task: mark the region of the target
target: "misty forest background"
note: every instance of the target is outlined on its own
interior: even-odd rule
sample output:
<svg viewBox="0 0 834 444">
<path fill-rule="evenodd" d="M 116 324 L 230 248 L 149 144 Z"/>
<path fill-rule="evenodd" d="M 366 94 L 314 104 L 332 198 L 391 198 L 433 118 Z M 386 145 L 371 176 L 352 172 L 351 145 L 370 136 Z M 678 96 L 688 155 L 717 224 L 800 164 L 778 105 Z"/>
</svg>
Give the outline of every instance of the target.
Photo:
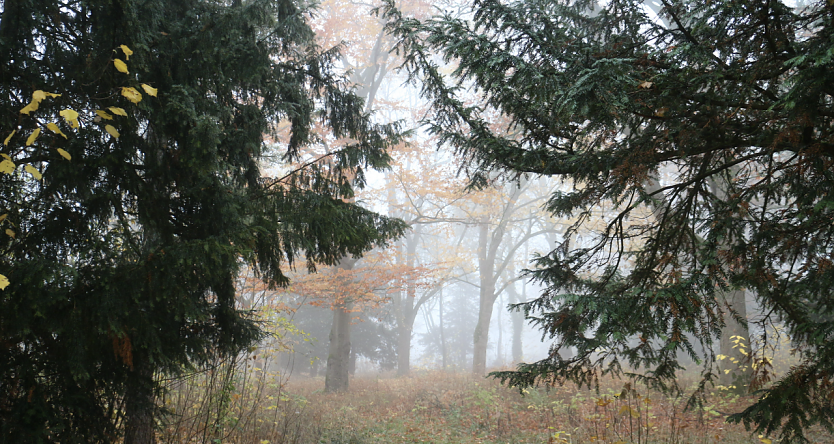
<svg viewBox="0 0 834 444">
<path fill-rule="evenodd" d="M 834 303 L 832 67 L 834 8 L 831 1 L 419 1 L 368 3 L 353 1 L 88 1 L 5 0 L 0 13 L 0 63 L 3 250 L 0 301 L 0 443 L 82 442 L 167 443 L 714 443 L 831 442 L 834 438 Z"/>
</svg>

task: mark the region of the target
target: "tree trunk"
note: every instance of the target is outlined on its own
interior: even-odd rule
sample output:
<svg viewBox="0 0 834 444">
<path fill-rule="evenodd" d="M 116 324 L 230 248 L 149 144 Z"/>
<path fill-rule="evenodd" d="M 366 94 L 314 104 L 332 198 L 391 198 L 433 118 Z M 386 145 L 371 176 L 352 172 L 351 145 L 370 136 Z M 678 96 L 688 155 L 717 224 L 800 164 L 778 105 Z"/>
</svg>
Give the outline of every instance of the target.
<svg viewBox="0 0 834 444">
<path fill-rule="evenodd" d="M 401 322 L 403 323 L 398 323 L 397 330 L 398 334 L 397 341 L 397 376 L 403 376 L 410 374 L 410 352 L 413 328 L 413 324 L 406 321 Z M 405 302 L 403 303 L 409 303 L 408 298 Z"/>
<path fill-rule="evenodd" d="M 353 302 L 352 295 L 342 295 L 336 296 L 342 299 L 341 303 L 336 304 L 333 310 L 334 316 L 329 339 L 329 349 L 326 368 L 325 381 L 325 391 L 329 393 L 334 392 L 347 391 L 349 384 L 349 377 L 351 342 L 351 327 Z M 343 258 L 337 267 L 344 270 L 351 270 L 358 260 L 351 258 Z"/>
<path fill-rule="evenodd" d="M 334 309 L 334 318 L 329 338 L 330 341 L 325 380 L 325 393 L 346 391 L 349 386 L 349 361 L 351 345 L 350 342 L 350 325 L 352 318 L 351 307 L 352 309 L 352 302 L 346 302 Z"/>
<path fill-rule="evenodd" d="M 443 315 L 443 293 L 441 288 L 439 296 L 439 322 L 440 340 L 442 363 L 441 361 L 442 369 L 445 371 L 447 367 L 447 349 L 446 345 L 444 328 Z"/>
<path fill-rule="evenodd" d="M 478 319 L 473 336 L 474 347 L 473 352 L 473 375 L 482 376 L 486 374 L 486 357 L 488 342 L 489 327 L 495 299 L 495 278 L 494 274 L 495 248 L 489 248 L 489 223 L 483 219 L 479 225 L 479 277 L 480 283 Z"/>
<path fill-rule="evenodd" d="M 510 315 L 512 327 L 512 345 L 511 347 L 512 361 L 515 364 L 522 362 L 523 358 L 522 345 L 522 338 L 524 315 L 522 311 L 511 311 Z M 517 304 L 525 301 L 526 296 L 526 284 L 522 281 L 523 288 L 522 295 L 517 292 L 514 284 L 507 287 L 511 304 Z"/>
<path fill-rule="evenodd" d="M 402 291 L 398 292 L 399 300 L 395 308 L 397 312 L 396 316 L 398 337 L 397 344 L 397 376 L 404 376 L 410 374 L 410 356 L 411 344 L 413 333 L 413 325 L 417 315 L 418 308 L 415 304 L 416 300 L 416 286 L 411 282 L 405 283 L 405 295 Z M 422 225 L 417 225 L 410 236 L 407 236 L 404 240 L 406 247 L 405 256 L 405 262 L 408 269 L 414 269 L 416 262 L 416 254 L 417 246 L 420 240 L 423 227 Z"/>
<path fill-rule="evenodd" d="M 721 372 L 719 380 L 721 385 L 732 388 L 734 392 L 745 393 L 751 380 L 753 371 L 749 358 L 750 348 L 749 344 L 750 336 L 748 328 L 743 324 L 737 321 L 734 315 L 728 310 L 724 317 L 725 326 L 721 331 L 720 346 L 721 354 L 725 356 L 721 361 Z M 739 318 L 746 319 L 747 315 L 745 298 L 746 290 L 733 290 L 723 295 L 727 303 Z"/>
<path fill-rule="evenodd" d="M 155 444 L 154 417 L 155 398 L 153 391 L 153 368 L 147 359 L 141 358 L 135 359 L 139 356 L 134 355 L 134 360 L 136 380 L 127 390 L 125 401 L 125 431 L 124 444 Z"/>
</svg>

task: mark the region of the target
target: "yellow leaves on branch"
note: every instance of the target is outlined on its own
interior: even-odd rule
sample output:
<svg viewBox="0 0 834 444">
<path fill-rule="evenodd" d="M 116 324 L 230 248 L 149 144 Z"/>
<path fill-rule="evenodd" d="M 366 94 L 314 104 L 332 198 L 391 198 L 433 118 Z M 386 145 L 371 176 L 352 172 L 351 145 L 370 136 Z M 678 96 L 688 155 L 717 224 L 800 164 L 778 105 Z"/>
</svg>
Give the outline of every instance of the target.
<svg viewBox="0 0 834 444">
<path fill-rule="evenodd" d="M 20 110 L 20 113 L 28 115 L 32 112 L 33 112 L 37 110 L 39 106 L 39 102 L 31 101 L 27 106 Z"/>
<path fill-rule="evenodd" d="M 118 71 L 126 74 L 130 74 L 129 73 L 127 66 L 125 62 L 117 58 L 113 60 L 114 65 Z"/>
<path fill-rule="evenodd" d="M 20 113 L 28 115 L 32 112 L 36 111 L 39 107 L 39 104 L 48 97 L 59 97 L 62 95 L 60 94 L 46 92 L 42 90 L 33 91 L 32 100 L 27 106 L 20 110 Z"/>
<path fill-rule="evenodd" d="M 156 97 L 157 95 L 157 89 L 143 83 L 141 86 L 145 92 L 147 94 L 151 96 Z"/>
<path fill-rule="evenodd" d="M 8 146 L 8 144 L 9 142 L 16 132 L 16 130 L 13 130 L 7 137 L 4 141 L 4 146 Z"/>
<path fill-rule="evenodd" d="M 120 133 L 118 132 L 116 128 L 111 125 L 106 125 L 105 128 L 106 132 L 112 136 L 113 137 L 117 139 L 120 137 Z"/>
<path fill-rule="evenodd" d="M 79 113 L 71 109 L 65 109 L 59 112 L 59 113 L 67 122 L 71 127 L 75 129 L 79 127 L 78 117 Z"/>
<path fill-rule="evenodd" d="M 133 103 L 138 104 L 142 99 L 142 95 L 135 88 L 129 87 L 122 87 L 121 94 L 123 96 Z"/>
<path fill-rule="evenodd" d="M 101 110 L 97 110 L 94 112 L 98 115 L 97 116 L 105 120 L 113 120 L 113 116 L 106 112 L 106 111 Z"/>
<path fill-rule="evenodd" d="M 36 180 L 40 180 L 42 179 L 42 175 L 36 168 L 31 165 L 27 164 L 24 168 L 24 170 L 32 175 Z"/>
<path fill-rule="evenodd" d="M 0 274 L 0 290 L 4 290 L 10 283 L 8 279 L 4 275 Z"/>
<path fill-rule="evenodd" d="M 107 109 L 113 113 L 113 114 L 121 116 L 127 116 L 127 115 L 126 111 L 122 108 L 116 107 L 110 107 Z"/>
<path fill-rule="evenodd" d="M 26 142 L 26 146 L 31 146 L 35 141 L 40 134 L 41 130 L 41 128 L 36 128 L 32 133 L 27 139 Z"/>
<path fill-rule="evenodd" d="M 47 124 L 47 128 L 51 130 L 53 132 L 60 135 L 65 139 L 67 139 L 67 137 L 60 129 L 57 125 L 56 123 L 52 122 Z"/>
<path fill-rule="evenodd" d="M 57 151 L 59 154 L 60 155 L 67 160 L 71 160 L 71 155 L 66 151 L 60 148 L 57 148 Z"/>
<path fill-rule="evenodd" d="M 124 53 L 127 61 L 129 58 L 133 53 L 133 52 L 130 48 L 125 45 L 120 45 L 119 47 Z"/>
<path fill-rule="evenodd" d="M 9 174 L 10 174 L 15 170 L 16 166 L 12 161 L 8 159 L 4 159 L 0 164 L 0 173 Z"/>
</svg>

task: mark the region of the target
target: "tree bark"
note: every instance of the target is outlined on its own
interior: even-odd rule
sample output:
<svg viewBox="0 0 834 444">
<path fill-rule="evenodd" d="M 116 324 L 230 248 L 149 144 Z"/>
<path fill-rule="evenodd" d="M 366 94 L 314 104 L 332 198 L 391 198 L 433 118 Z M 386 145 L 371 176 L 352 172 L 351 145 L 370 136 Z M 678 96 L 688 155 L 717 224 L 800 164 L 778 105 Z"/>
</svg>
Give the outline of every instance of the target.
<svg viewBox="0 0 834 444">
<path fill-rule="evenodd" d="M 136 378 L 127 390 L 125 401 L 125 429 L 124 444 L 155 444 L 154 417 L 155 399 L 153 391 L 153 369 L 148 360 L 134 355 L 133 363 L 135 367 L 134 374 Z"/>
<path fill-rule="evenodd" d="M 523 358 L 522 343 L 522 338 L 524 315 L 522 311 L 511 311 L 510 315 L 512 327 L 512 343 L 511 350 L 512 362 L 515 364 L 522 362 Z M 517 304 L 525 301 L 526 297 L 526 293 L 524 290 L 527 285 L 522 281 L 523 288 L 522 292 L 525 296 L 520 295 L 516 289 L 514 284 L 507 287 L 511 304 Z"/>
<path fill-rule="evenodd" d="M 489 327 L 495 299 L 495 285 L 494 266 L 496 249 L 489 242 L 489 225 L 485 217 L 479 224 L 479 256 L 478 260 L 480 285 L 478 318 L 473 337 L 474 346 L 473 353 L 473 374 L 479 376 L 486 374 L 486 357 L 488 342 Z"/>
<path fill-rule="evenodd" d="M 352 318 L 351 310 L 352 306 L 352 302 L 345 302 L 333 310 L 334 318 L 329 338 L 330 341 L 325 380 L 325 393 L 346 391 L 349 387 L 349 361 L 351 345 L 350 342 L 350 325 Z"/>
<path fill-rule="evenodd" d="M 442 370 L 446 371 L 448 362 L 444 328 L 443 313 L 443 293 L 441 288 L 439 296 L 439 325 L 441 353 L 441 360 Z"/>
<path fill-rule="evenodd" d="M 329 339 L 329 349 L 326 368 L 325 381 L 325 393 L 346 391 L 349 387 L 349 377 L 351 342 L 351 327 L 353 302 L 352 295 L 340 295 L 342 299 L 341 303 L 336 304 L 333 310 L 334 316 Z M 344 258 L 337 266 L 342 270 L 352 270 L 357 260 L 352 258 Z"/>
</svg>

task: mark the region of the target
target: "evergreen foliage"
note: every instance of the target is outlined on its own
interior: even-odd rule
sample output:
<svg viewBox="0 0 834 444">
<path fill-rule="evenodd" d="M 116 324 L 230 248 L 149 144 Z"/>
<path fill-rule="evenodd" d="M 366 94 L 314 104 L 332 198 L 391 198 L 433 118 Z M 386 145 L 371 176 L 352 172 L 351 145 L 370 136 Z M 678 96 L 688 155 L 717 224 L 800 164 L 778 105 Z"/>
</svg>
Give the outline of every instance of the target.
<svg viewBox="0 0 834 444">
<path fill-rule="evenodd" d="M 688 353 L 702 363 L 702 390 L 717 378 L 713 348 L 726 316 L 734 316 L 721 294 L 741 288 L 753 292 L 764 313 L 757 323 L 783 323 L 801 363 L 774 379 L 761 355 L 751 357 L 757 368 L 749 388 L 758 397 L 746 410 L 730 417 L 766 435 L 779 431 L 785 442 L 804 442 L 803 430 L 815 423 L 834 430 L 834 209 L 834 101 L 834 7 L 831 2 L 660 0 L 527 0 L 523 1 L 475 0 L 472 14 L 462 19 L 443 14 L 422 22 L 402 15 L 390 2 L 383 12 L 398 38 L 405 68 L 434 107 L 427 128 L 469 161 L 475 185 L 485 183 L 493 170 L 511 177 L 525 174 L 562 176 L 573 189 L 553 195 L 547 207 L 557 217 L 577 216 L 579 223 L 599 215 L 601 208 L 616 208 L 591 245 L 570 246 L 576 230 L 569 231 L 560 247 L 538 260 L 531 276 L 548 287 L 538 299 L 520 306 L 554 343 L 548 358 L 493 375 L 515 386 L 572 381 L 592 385 L 601 374 L 624 374 L 635 368 L 644 382 L 674 391 L 678 352 Z M 510 132 L 497 129 L 487 118 L 498 113 L 511 120 Z M 559 347 L 576 347 L 578 355 L 571 359 L 560 358 Z M 442 71 L 436 54 L 456 66 L 451 73 Z M 476 91 L 481 99 L 474 104 L 466 101 Z"/>
<path fill-rule="evenodd" d="M 16 132 L 0 150 L 18 164 L 33 164 L 44 174 L 41 182 L 18 172 L 0 175 L 0 213 L 8 215 L 3 227 L 13 227 L 17 236 L 1 239 L 0 270 L 12 283 L 0 293 L 0 442 L 114 442 L 131 407 L 148 412 L 154 372 L 174 375 L 250 346 L 262 336 L 256 319 L 235 307 L 234 280 L 243 265 L 254 265 L 271 285 L 287 284 L 281 269 L 303 256 L 311 269 L 318 263 L 333 264 L 346 255 L 358 255 L 403 233 L 404 225 L 350 203 L 354 187 L 364 185 L 363 169 L 387 166 L 386 148 L 402 140 L 397 125 L 375 125 L 332 64 L 339 51 L 317 49 L 305 17 L 311 13 L 306 3 L 287 0 L 209 1 L 116 0 L 92 1 L 6 0 L 0 18 L 0 134 Z M 262 177 L 258 162 L 267 154 L 264 138 L 281 119 L 291 123 L 291 136 L 282 159 L 297 161 L 304 147 L 316 142 L 315 125 L 326 127 L 332 137 L 352 140 L 331 155 L 329 163 L 309 165 L 280 180 Z M 81 126 L 74 130 L 59 122 L 68 139 L 45 130 L 34 144 L 25 143 L 30 131 L 54 121 L 64 107 L 79 111 Z M 140 82 L 157 89 L 157 98 L 146 94 L 136 105 L 119 93 L 123 86 L 141 91 Z M 36 90 L 63 94 L 45 101 L 29 116 L 20 113 Z M 124 108 L 127 115 L 104 120 L 93 112 L 113 106 Z M 119 72 L 113 58 L 122 59 L 130 73 Z M 113 138 L 103 125 L 112 124 L 120 136 Z M 68 152 L 70 161 L 57 154 L 56 147 Z M 132 57 L 120 50 L 121 44 L 133 50 Z"/>
</svg>

